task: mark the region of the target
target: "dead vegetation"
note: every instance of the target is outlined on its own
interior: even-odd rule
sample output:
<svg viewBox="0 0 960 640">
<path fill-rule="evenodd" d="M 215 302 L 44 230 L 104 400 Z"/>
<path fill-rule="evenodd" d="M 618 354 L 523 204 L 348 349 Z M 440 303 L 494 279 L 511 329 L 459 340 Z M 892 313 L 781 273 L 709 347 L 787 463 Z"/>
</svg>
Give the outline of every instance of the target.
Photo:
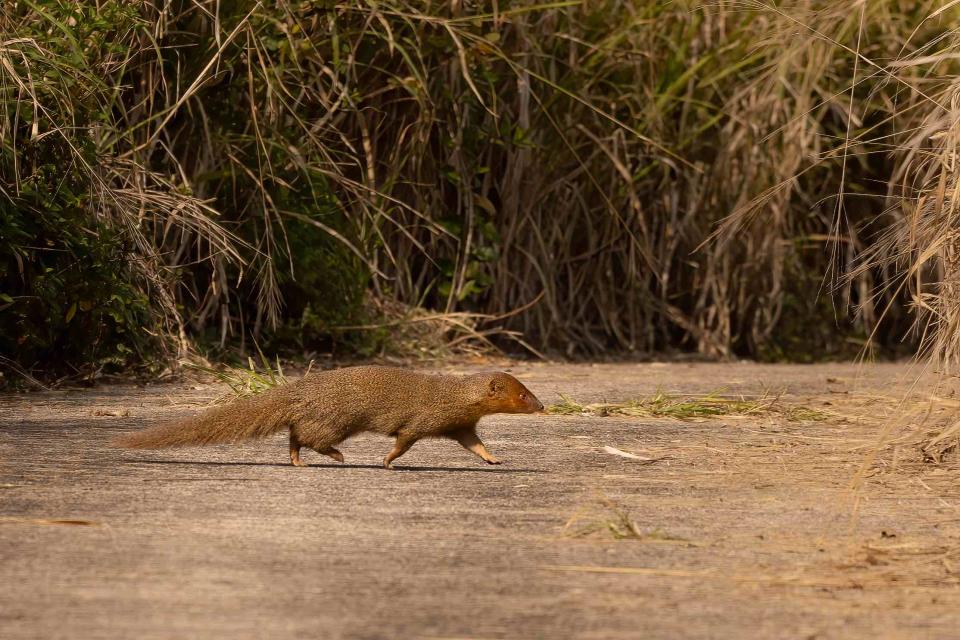
<svg viewBox="0 0 960 640">
<path fill-rule="evenodd" d="M 12 322 L 3 329 L 16 365 L 26 371 L 56 354 L 55 336 L 70 332 L 69 345 L 113 346 L 153 336 L 174 356 L 185 354 L 198 336 L 208 345 L 249 345 L 250 336 L 308 352 L 319 349 L 357 353 L 470 351 L 500 346 L 532 353 L 584 356 L 680 349 L 720 357 L 810 358 L 898 342 L 907 300 L 923 315 L 924 334 L 946 340 L 956 322 L 945 302 L 952 297 L 953 90 L 955 4 L 863 2 L 853 11 L 838 2 L 568 2 L 481 6 L 440 1 L 265 5 L 259 2 L 75 3 L 45 0 L 0 8 L 3 176 L 0 186 L 9 246 L 0 301 Z M 33 286 L 48 267 L 62 275 L 68 265 L 85 277 Z M 37 316 L 52 318 L 51 337 L 30 329 Z M 94 367 L 132 359 L 118 348 Z M 78 260 L 59 264 L 46 239 Z M 106 251 L 88 255 L 91 237 Z"/>
<path fill-rule="evenodd" d="M 763 394 L 754 397 L 742 396 L 725 396 L 719 393 L 700 395 L 669 394 L 659 391 L 650 397 L 616 402 L 605 402 L 582 404 L 561 392 L 561 401 L 546 408 L 548 413 L 563 415 L 619 416 L 669 418 L 692 420 L 716 417 L 758 417 L 774 415 L 780 416 L 789 421 L 821 421 L 830 419 L 832 415 L 824 411 L 786 402 L 780 394 Z"/>
<path fill-rule="evenodd" d="M 656 527 L 647 529 L 638 524 L 625 507 L 602 495 L 594 505 L 580 510 L 565 523 L 562 530 L 562 536 L 574 538 L 583 538 L 601 536 L 607 536 L 616 540 L 631 540 L 652 543 L 677 544 L 694 546 L 696 543 L 681 537 L 673 536 Z"/>
</svg>

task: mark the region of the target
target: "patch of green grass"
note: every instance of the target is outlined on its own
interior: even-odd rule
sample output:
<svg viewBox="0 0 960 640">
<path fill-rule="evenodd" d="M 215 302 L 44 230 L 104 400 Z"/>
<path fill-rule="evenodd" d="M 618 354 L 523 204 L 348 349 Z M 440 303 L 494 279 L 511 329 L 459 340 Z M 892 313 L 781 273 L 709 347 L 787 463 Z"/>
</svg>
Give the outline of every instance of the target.
<svg viewBox="0 0 960 640">
<path fill-rule="evenodd" d="M 217 398 L 216 402 L 221 403 L 235 399 L 253 396 L 275 387 L 287 384 L 288 380 L 284 374 L 278 356 L 273 366 L 258 348 L 260 364 L 259 370 L 252 356 L 248 358 L 248 368 L 236 367 L 215 368 L 189 364 L 188 367 L 212 376 L 220 382 L 229 386 L 231 391 Z M 311 360 L 307 373 L 314 364 Z"/>
<path fill-rule="evenodd" d="M 561 401 L 548 406 L 545 411 L 550 414 L 567 415 L 584 414 L 586 410 L 585 406 L 577 402 L 565 394 L 560 393 Z"/>
<path fill-rule="evenodd" d="M 561 401 L 546 408 L 548 413 L 562 415 L 587 415 L 604 416 L 617 415 L 633 417 L 668 417 L 683 420 L 723 416 L 780 415 L 791 421 L 819 421 L 829 417 L 826 413 L 808 407 L 783 404 L 779 395 L 762 395 L 755 398 L 723 396 L 717 393 L 700 396 L 674 395 L 658 391 L 648 398 L 612 403 L 607 402 L 586 404 L 580 403 L 569 396 L 561 393 Z"/>
</svg>

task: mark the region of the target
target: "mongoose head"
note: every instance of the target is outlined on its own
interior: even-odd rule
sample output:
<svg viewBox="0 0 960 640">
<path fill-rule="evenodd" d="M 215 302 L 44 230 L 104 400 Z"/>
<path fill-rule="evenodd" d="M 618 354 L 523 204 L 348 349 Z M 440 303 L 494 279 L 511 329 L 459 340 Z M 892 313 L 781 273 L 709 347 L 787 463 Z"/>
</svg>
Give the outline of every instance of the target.
<svg viewBox="0 0 960 640">
<path fill-rule="evenodd" d="M 474 376 L 482 385 L 484 396 L 480 403 L 486 413 L 505 413 L 524 414 L 535 413 L 543 410 L 545 406 L 523 384 L 514 377 L 506 373 L 499 372 Z"/>
</svg>

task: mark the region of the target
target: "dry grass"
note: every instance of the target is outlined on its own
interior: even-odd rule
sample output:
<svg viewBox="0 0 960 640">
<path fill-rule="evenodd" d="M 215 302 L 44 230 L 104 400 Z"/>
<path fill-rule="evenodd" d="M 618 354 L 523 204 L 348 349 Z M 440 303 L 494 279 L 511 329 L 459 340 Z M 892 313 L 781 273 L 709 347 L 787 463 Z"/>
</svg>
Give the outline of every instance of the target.
<svg viewBox="0 0 960 640">
<path fill-rule="evenodd" d="M 561 402 L 548 406 L 546 412 L 561 415 L 621 416 L 669 418 L 692 420 L 716 417 L 739 417 L 777 415 L 791 421 L 823 421 L 833 417 L 829 413 L 800 405 L 792 405 L 784 402 L 781 395 L 764 394 L 758 397 L 736 396 L 732 397 L 714 393 L 703 396 L 672 394 L 659 391 L 651 397 L 612 403 L 607 402 L 583 404 L 561 393 Z"/>
<path fill-rule="evenodd" d="M 917 451 L 924 463 L 939 464 L 955 458 L 960 448 L 960 403 L 954 398 L 929 393 L 927 383 L 899 397 L 886 398 L 882 401 L 889 405 L 886 417 L 878 422 L 879 437 L 868 449 L 868 458 L 860 472 L 860 476 L 864 475 L 881 460 L 881 453 L 885 454 L 882 463 L 889 468 L 896 468 L 901 458 L 912 459 L 912 455 L 900 453 Z M 859 483 L 863 478 L 858 476 Z"/>
<path fill-rule="evenodd" d="M 139 6 L 102 2 L 97 23 L 81 12 L 91 7 L 46 0 L 0 11 L 0 73 L 5 113 L 0 130 L 10 165 L 0 190 L 20 211 L 39 166 L 30 156 L 53 142 L 79 181 L 79 208 L 123 234 L 137 286 L 147 293 L 175 355 L 189 351 L 191 338 L 204 332 L 222 345 L 288 328 L 310 344 L 385 327 L 429 323 L 415 314 L 366 318 L 356 312 L 366 291 L 387 310 L 426 308 L 450 348 L 489 349 L 490 343 L 571 356 L 647 352 L 674 346 L 711 355 L 792 355 L 781 335 L 795 336 L 805 351 L 844 346 L 829 323 L 855 306 L 862 345 L 890 341 L 890 335 L 868 335 L 885 309 L 892 320 L 905 296 L 934 311 L 937 326 L 952 326 L 929 286 L 876 288 L 899 267 L 861 259 L 877 232 L 888 230 L 919 267 L 907 273 L 930 272 L 930 242 L 952 237 L 937 231 L 950 221 L 952 7 L 924 1 L 905 8 L 865 1 L 854 11 L 833 2 L 655 2 L 651 0 L 494 5 L 487 10 L 446 2 L 341 3 L 330 12 L 312 4 L 202 1 Z M 836 274 L 850 274 L 822 305 L 812 295 L 832 263 Z M 909 219 L 930 227 L 931 233 L 901 232 Z M 901 198 L 917 206 L 876 215 Z M 717 242 L 706 242 L 731 211 Z"/>
<path fill-rule="evenodd" d="M 923 368 L 940 372 L 939 388 L 954 374 L 960 353 L 960 285 L 957 210 L 957 151 L 960 138 L 957 80 L 960 70 L 955 52 L 960 45 L 954 25 L 959 15 L 956 3 L 919 2 L 904 14 L 887 2 L 860 2 L 852 8 L 839 3 L 802 3 L 779 5 L 750 1 L 744 5 L 760 9 L 773 16 L 772 40 L 787 44 L 784 61 L 796 52 L 804 57 L 818 50 L 830 57 L 836 51 L 852 56 L 832 91 L 811 104 L 812 111 L 799 112 L 783 127 L 801 126 L 817 108 L 828 105 L 841 116 L 833 136 L 822 138 L 822 147 L 791 169 L 792 176 L 737 207 L 724 223 L 717 237 L 726 240 L 758 224 L 777 224 L 782 217 L 771 211 L 771 204 L 790 197 L 806 175 L 822 172 L 825 166 L 840 167 L 829 209 L 831 224 L 827 238 L 831 256 L 826 284 L 854 307 L 872 329 L 862 351 L 868 354 L 883 326 L 880 321 L 901 315 L 903 307 L 912 310 L 913 330 Z M 960 430 L 955 419 L 931 427 L 931 416 L 944 410 L 934 402 L 920 408 L 909 394 L 883 428 L 880 445 L 918 441 L 931 461 L 955 447 Z M 857 182 L 862 167 L 872 164 L 884 168 L 878 175 L 886 189 L 872 190 Z M 880 26 L 904 19 L 915 26 L 898 35 Z M 829 78 L 835 69 L 811 65 L 808 69 Z M 778 66 L 769 79 L 783 81 L 782 67 Z"/>
<path fill-rule="evenodd" d="M 608 536 L 616 540 L 631 540 L 651 543 L 680 544 L 686 546 L 696 546 L 694 542 L 683 538 L 670 535 L 658 528 L 646 530 L 638 524 L 623 506 L 608 498 L 602 497 L 594 507 L 581 510 L 566 522 L 561 533 L 564 537 L 578 538 Z"/>
<path fill-rule="evenodd" d="M 506 329 L 503 324 L 504 319 L 525 311 L 523 307 L 499 316 L 467 312 L 433 312 L 418 306 L 411 306 L 395 300 L 370 298 L 369 303 L 371 315 L 382 320 L 356 325 L 342 325 L 330 328 L 334 333 L 359 332 L 375 336 L 378 347 L 376 352 L 365 354 L 405 362 L 413 359 L 421 361 L 446 359 L 452 356 L 483 356 L 501 352 L 501 345 L 513 345 L 527 353 L 542 358 L 546 357 L 526 341 L 520 332 Z"/>
</svg>

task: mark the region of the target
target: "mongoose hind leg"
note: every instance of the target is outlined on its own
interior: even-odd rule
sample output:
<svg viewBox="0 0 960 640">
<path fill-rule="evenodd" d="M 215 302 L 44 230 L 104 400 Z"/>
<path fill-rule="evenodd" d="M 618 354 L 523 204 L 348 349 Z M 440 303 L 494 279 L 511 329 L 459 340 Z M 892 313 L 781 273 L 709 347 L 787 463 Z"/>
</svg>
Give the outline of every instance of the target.
<svg viewBox="0 0 960 640">
<path fill-rule="evenodd" d="M 295 466 L 308 466 L 300 459 L 300 451 L 302 444 L 297 437 L 292 428 L 290 432 L 289 451 L 291 463 Z"/>
<path fill-rule="evenodd" d="M 344 462 L 344 455 L 333 446 L 345 439 L 345 434 L 340 430 L 331 427 L 328 423 L 315 420 L 296 420 L 292 423 L 290 436 L 291 442 L 291 459 L 295 465 L 293 447 L 307 447 L 319 453 L 327 456 L 339 462 Z M 299 460 L 299 454 L 295 457 Z"/>
<path fill-rule="evenodd" d="M 344 462 L 344 456 L 340 451 L 333 447 L 328 447 L 322 450 L 318 449 L 315 449 L 318 453 L 329 456 L 331 458 L 339 462 Z"/>
<path fill-rule="evenodd" d="M 489 453 L 473 427 L 465 429 L 457 430 L 448 434 L 449 437 L 459 442 L 464 448 L 478 456 L 489 464 L 498 465 L 503 463 Z"/>
<path fill-rule="evenodd" d="M 291 463 L 296 466 L 308 466 L 300 457 L 299 453 L 302 446 L 306 446 L 296 438 L 295 434 L 291 433 L 290 438 L 290 453 Z M 344 457 L 342 453 L 334 447 L 318 448 L 310 447 L 319 453 L 327 456 L 339 462 L 344 462 Z"/>
<path fill-rule="evenodd" d="M 396 438 L 395 446 L 386 456 L 383 464 L 386 469 L 393 469 L 392 462 L 409 450 L 419 437 L 404 433 L 397 433 Z"/>
</svg>

